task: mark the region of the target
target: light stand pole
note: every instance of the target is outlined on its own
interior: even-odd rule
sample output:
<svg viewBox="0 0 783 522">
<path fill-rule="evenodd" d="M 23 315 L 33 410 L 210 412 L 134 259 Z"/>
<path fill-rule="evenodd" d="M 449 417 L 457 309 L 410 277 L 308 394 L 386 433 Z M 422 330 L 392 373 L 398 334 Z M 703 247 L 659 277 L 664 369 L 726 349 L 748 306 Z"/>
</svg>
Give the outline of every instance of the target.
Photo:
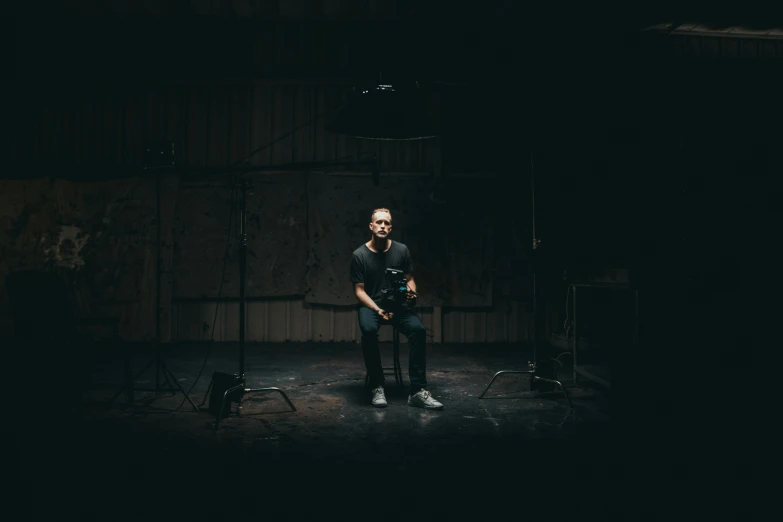
<svg viewBox="0 0 783 522">
<path fill-rule="evenodd" d="M 296 411 L 296 409 L 285 393 L 277 387 L 251 388 L 246 388 L 244 368 L 245 362 L 245 334 L 246 326 L 245 322 L 246 288 L 247 244 L 246 221 L 246 200 L 248 191 L 252 189 L 252 184 L 242 179 L 242 175 L 238 173 L 236 183 L 241 192 L 239 219 L 239 260 L 240 276 L 239 299 L 239 383 L 224 392 L 214 425 L 215 430 L 219 429 L 220 421 L 223 414 L 226 402 L 229 396 L 238 395 L 237 401 L 240 405 L 238 412 L 241 410 L 241 401 L 244 394 L 254 392 L 276 391 L 282 395 L 292 411 Z M 210 395 L 208 389 L 206 395 Z"/>
<path fill-rule="evenodd" d="M 570 407 L 572 407 L 571 401 L 565 388 L 560 381 L 546 378 L 536 375 L 537 369 L 537 321 L 538 317 L 537 312 L 536 264 L 535 255 L 536 251 L 540 245 L 540 240 L 536 237 L 535 218 L 535 178 L 533 166 L 532 151 L 530 158 L 531 176 L 532 225 L 532 250 L 531 254 L 533 301 L 532 339 L 533 347 L 533 362 L 528 361 L 528 370 L 504 370 L 498 371 L 478 398 L 482 399 L 496 379 L 502 374 L 530 374 L 534 382 L 542 381 L 555 384 L 560 387 Z"/>
<path fill-rule="evenodd" d="M 135 389 L 133 383 L 154 364 L 155 380 L 154 389 L 144 391 L 152 391 L 152 395 L 142 400 L 150 400 L 159 398 L 159 392 L 176 393 L 176 389 L 182 392 L 195 411 L 200 411 L 188 394 L 182 387 L 176 377 L 168 367 L 162 355 L 161 340 L 161 264 L 161 170 L 168 167 L 144 165 L 144 171 L 153 171 L 155 176 L 156 198 L 156 293 L 154 309 L 156 313 L 155 326 L 154 358 L 149 361 L 134 377 L 130 376 L 129 364 L 126 365 L 124 386 L 114 395 L 109 403 L 110 407 L 120 395 L 124 393 L 128 404 L 135 401 Z M 168 388 L 162 389 L 160 380 L 161 374 Z M 146 151 L 150 153 L 150 147 Z M 173 388 L 172 383 L 177 387 Z"/>
</svg>

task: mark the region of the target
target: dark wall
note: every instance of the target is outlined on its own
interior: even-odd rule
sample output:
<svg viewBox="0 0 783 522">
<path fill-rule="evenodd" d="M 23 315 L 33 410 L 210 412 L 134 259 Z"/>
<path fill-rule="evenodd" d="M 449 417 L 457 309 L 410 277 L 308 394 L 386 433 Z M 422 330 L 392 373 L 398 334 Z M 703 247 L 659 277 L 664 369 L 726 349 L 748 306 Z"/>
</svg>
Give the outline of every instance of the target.
<svg viewBox="0 0 783 522">
<path fill-rule="evenodd" d="M 783 170 L 781 89 L 783 82 L 779 60 L 684 57 L 665 53 L 651 56 L 638 70 L 641 141 L 640 154 L 644 167 L 639 190 L 641 206 L 639 224 L 643 240 L 640 251 L 646 286 L 650 288 L 649 316 L 653 324 L 647 328 L 651 336 L 687 341 L 691 353 L 706 354 L 725 368 L 749 365 L 754 337 L 758 341 L 758 324 L 770 299 L 765 289 L 774 276 L 772 267 L 779 251 L 774 232 Z M 659 343 L 664 355 L 676 354 L 684 345 Z M 667 325 L 657 331 L 655 325 Z"/>
<path fill-rule="evenodd" d="M 564 266 L 625 264 L 635 267 L 661 302 L 691 286 L 713 287 L 752 259 L 747 251 L 719 254 L 742 231 L 748 234 L 774 204 L 775 190 L 766 188 L 777 160 L 778 78 L 767 63 L 687 61 L 665 53 L 666 45 L 652 51 L 619 30 L 584 28 L 571 33 L 547 31 L 542 24 L 529 28 L 517 20 L 491 24 L 441 26 L 350 23 L 344 26 L 245 20 L 117 20 L 98 24 L 92 19 L 26 20 L 16 24 L 19 66 L 7 134 L 8 154 L 23 171 L 29 159 L 68 163 L 69 174 L 86 160 L 136 166 L 144 141 L 173 136 L 183 144 L 180 157 L 194 166 L 224 165 L 305 121 L 314 111 L 340 99 L 341 86 L 327 86 L 321 99 L 315 78 L 343 80 L 376 74 L 378 67 L 433 80 L 454 80 L 459 86 L 438 85 L 436 97 L 448 132 L 438 146 L 391 144 L 381 150 L 383 170 L 457 172 L 491 170 L 505 175 L 492 197 L 525 216 L 532 216 L 528 195 L 531 154 L 539 188 L 536 204 L 538 236 L 543 240 L 542 265 L 553 282 Z M 264 151 L 261 165 L 303 159 L 328 159 L 367 151 L 359 141 L 315 133 L 315 146 L 290 138 Z M 526 232 L 512 225 L 499 236 L 528 254 Z M 304 85 L 290 88 L 262 83 L 281 76 L 302 80 Z"/>
</svg>

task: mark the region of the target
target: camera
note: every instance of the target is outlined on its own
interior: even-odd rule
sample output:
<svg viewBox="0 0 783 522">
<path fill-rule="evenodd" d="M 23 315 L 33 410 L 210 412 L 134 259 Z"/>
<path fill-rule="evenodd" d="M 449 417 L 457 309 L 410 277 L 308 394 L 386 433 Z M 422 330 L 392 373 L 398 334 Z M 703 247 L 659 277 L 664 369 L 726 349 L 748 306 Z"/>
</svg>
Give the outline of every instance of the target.
<svg viewBox="0 0 783 522">
<path fill-rule="evenodd" d="M 386 286 L 381 293 L 381 307 L 385 310 L 393 311 L 406 308 L 411 308 L 407 301 L 408 292 L 414 293 L 408 289 L 407 281 L 404 277 L 402 270 L 391 268 L 387 268 L 385 272 Z"/>
</svg>

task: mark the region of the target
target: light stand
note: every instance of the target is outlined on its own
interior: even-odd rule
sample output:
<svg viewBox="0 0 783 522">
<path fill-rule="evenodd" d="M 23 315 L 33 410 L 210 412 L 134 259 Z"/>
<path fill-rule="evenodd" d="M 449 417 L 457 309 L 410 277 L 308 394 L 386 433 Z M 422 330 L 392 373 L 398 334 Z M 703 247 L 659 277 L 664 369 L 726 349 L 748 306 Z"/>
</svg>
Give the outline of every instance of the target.
<svg viewBox="0 0 783 522">
<path fill-rule="evenodd" d="M 142 390 L 153 392 L 151 396 L 143 399 L 147 401 L 157 399 L 159 393 L 174 394 L 178 388 L 196 411 L 200 411 L 199 409 L 179 383 L 176 377 L 167 366 L 162 354 L 160 338 L 161 285 L 161 175 L 158 171 L 155 176 L 156 186 L 156 295 L 155 308 L 156 314 L 155 355 L 133 378 L 126 372 L 124 386 L 114 395 L 109 403 L 110 407 L 118 397 L 124 392 L 127 404 L 134 402 L 135 394 L 134 382 L 154 364 L 155 370 L 155 385 L 153 390 L 146 389 Z M 159 170 L 166 167 L 159 166 L 155 167 L 145 166 L 144 171 Z M 166 389 L 161 389 L 161 375 L 166 383 Z M 176 389 L 171 386 L 173 381 Z M 150 147 L 145 152 L 150 153 Z M 126 370 L 130 367 L 126 363 Z"/>
<path fill-rule="evenodd" d="M 277 387 L 251 388 L 245 388 L 246 384 L 244 371 L 245 355 L 245 312 L 246 298 L 245 294 L 246 286 L 247 239 L 246 228 L 246 199 L 248 190 L 252 190 L 252 184 L 242 179 L 239 173 L 235 182 L 241 193 L 239 219 L 239 266 L 240 270 L 239 329 L 239 369 L 238 384 L 225 390 L 222 395 L 220 407 L 217 411 L 214 429 L 218 430 L 228 398 L 238 396 L 237 400 L 240 404 L 237 412 L 241 412 L 241 401 L 244 394 L 255 392 L 275 391 L 280 393 L 288 404 L 292 411 L 296 411 L 296 409 L 285 393 Z M 209 386 L 205 395 L 205 400 L 214 384 L 214 378 Z"/>
<path fill-rule="evenodd" d="M 572 407 L 571 401 L 565 388 L 559 380 L 545 378 L 536 375 L 537 371 L 537 304 L 536 277 L 536 270 L 535 253 L 540 244 L 540 240 L 536 238 L 535 217 L 535 179 L 533 167 L 532 152 L 530 163 L 531 168 L 532 210 L 532 234 L 533 236 L 531 258 L 533 290 L 533 330 L 532 334 L 533 352 L 533 362 L 528 361 L 528 370 L 504 370 L 498 371 L 478 398 L 482 399 L 496 379 L 502 374 L 531 374 L 533 382 L 537 382 L 541 381 L 555 384 L 560 387 L 570 407 Z"/>
</svg>

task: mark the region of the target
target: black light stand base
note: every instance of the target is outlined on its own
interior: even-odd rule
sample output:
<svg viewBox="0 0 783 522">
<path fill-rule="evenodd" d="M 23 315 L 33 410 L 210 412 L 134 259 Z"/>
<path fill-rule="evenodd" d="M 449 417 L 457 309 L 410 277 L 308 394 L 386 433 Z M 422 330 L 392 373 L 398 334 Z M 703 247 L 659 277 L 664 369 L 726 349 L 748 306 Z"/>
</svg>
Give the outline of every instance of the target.
<svg viewBox="0 0 783 522">
<path fill-rule="evenodd" d="M 238 402 L 241 402 L 242 396 L 248 393 L 258 392 L 275 391 L 280 393 L 292 411 L 297 411 L 296 409 L 284 391 L 276 387 L 254 388 L 245 388 L 245 382 L 242 382 L 232 387 L 227 389 L 220 396 L 220 404 L 219 408 L 213 406 L 210 400 L 210 410 L 215 412 L 216 420 L 215 418 L 214 428 L 217 432 L 219 428 L 221 419 L 230 415 L 230 408 L 227 410 L 227 402 L 232 394 L 239 394 Z M 204 401 L 209 396 L 209 392 L 213 385 L 214 379 L 209 386 Z"/>
<path fill-rule="evenodd" d="M 545 378 L 535 375 L 536 371 L 535 364 L 529 362 L 530 370 L 505 370 L 497 372 L 482 393 L 478 398 L 482 399 L 496 379 L 502 374 L 528 374 L 532 375 L 534 381 L 540 381 L 552 383 L 560 387 L 570 407 L 573 407 L 571 400 L 565 388 L 560 381 L 552 379 Z"/>
<path fill-rule="evenodd" d="M 297 410 L 283 391 L 276 387 L 258 388 L 254 389 L 246 388 L 244 368 L 245 354 L 245 305 L 247 244 L 246 221 L 246 196 L 252 188 L 252 183 L 242 180 L 238 174 L 235 183 L 236 188 L 240 189 L 242 194 L 239 210 L 239 273 L 240 277 L 239 294 L 239 350 L 240 358 L 238 375 L 231 375 L 220 372 L 215 372 L 209 386 L 204 400 L 209 396 L 214 384 L 213 396 L 215 400 L 210 398 L 210 411 L 215 413 L 216 418 L 214 426 L 215 431 L 219 429 L 221 419 L 230 415 L 230 409 L 226 409 L 227 401 L 235 400 L 240 403 L 244 394 L 255 392 L 276 391 L 282 395 L 293 412 Z M 221 405 L 213 404 L 219 397 Z M 231 205 L 235 204 L 233 196 Z M 236 397 L 230 397 L 233 393 Z"/>
<path fill-rule="evenodd" d="M 118 390 L 109 402 L 108 406 L 111 407 L 120 395 L 124 394 L 127 404 L 135 403 L 135 391 L 140 390 L 153 392 L 153 396 L 145 398 L 141 400 L 154 400 L 159 393 L 175 394 L 178 389 L 186 397 L 196 412 L 201 411 L 190 398 L 186 391 L 181 387 L 177 379 L 164 362 L 158 359 L 152 359 L 133 377 L 129 379 L 126 373 L 125 382 L 122 388 Z M 156 387 L 152 389 L 148 389 L 134 388 L 133 383 L 154 364 L 157 364 L 158 369 L 162 372 L 167 388 L 161 388 L 157 386 L 157 372 L 156 375 Z M 172 387 L 172 381 L 176 387 Z"/>
<path fill-rule="evenodd" d="M 537 284 L 535 254 L 539 247 L 541 242 L 536 236 L 536 212 L 535 199 L 536 191 L 535 176 L 533 166 L 533 157 L 531 152 L 530 161 L 531 185 L 532 233 L 533 237 L 532 242 L 531 264 L 532 272 L 532 322 L 533 328 L 531 338 L 533 342 L 533 356 L 534 362 L 528 362 L 528 370 L 505 370 L 497 372 L 482 393 L 478 398 L 482 399 L 497 377 L 504 373 L 517 374 L 529 374 L 533 376 L 533 383 L 546 382 L 555 384 L 560 387 L 570 407 L 573 408 L 570 398 L 565 388 L 559 380 L 543 378 L 536 375 L 537 369 L 536 362 L 536 343 L 538 338 L 536 334 L 536 323 L 538 319 L 537 294 L 536 290 Z"/>
</svg>

